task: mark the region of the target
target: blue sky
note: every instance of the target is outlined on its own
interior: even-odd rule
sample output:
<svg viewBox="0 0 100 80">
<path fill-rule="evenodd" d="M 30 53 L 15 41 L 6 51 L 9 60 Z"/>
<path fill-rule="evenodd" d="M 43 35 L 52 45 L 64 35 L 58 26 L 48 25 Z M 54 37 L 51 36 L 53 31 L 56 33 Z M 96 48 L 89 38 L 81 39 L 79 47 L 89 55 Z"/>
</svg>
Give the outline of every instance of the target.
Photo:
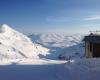
<svg viewBox="0 0 100 80">
<path fill-rule="evenodd" d="M 100 0 L 0 0 L 0 24 L 6 23 L 7 24 L 11 26 L 15 29 L 20 31 L 24 33 L 39 32 L 58 32 L 75 33 L 80 33 L 80 32 L 84 33 L 88 31 L 95 30 L 100 30 Z"/>
</svg>

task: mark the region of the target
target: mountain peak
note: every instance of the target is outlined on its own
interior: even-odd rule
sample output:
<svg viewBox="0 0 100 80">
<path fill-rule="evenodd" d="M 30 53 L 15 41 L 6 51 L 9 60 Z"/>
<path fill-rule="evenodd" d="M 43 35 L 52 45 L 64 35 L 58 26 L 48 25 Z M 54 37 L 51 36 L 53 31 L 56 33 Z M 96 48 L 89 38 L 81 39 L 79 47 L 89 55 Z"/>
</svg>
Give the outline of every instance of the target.
<svg viewBox="0 0 100 80">
<path fill-rule="evenodd" d="M 0 25 L 0 59 L 16 59 L 20 58 L 18 59 L 25 58 L 32 58 L 30 59 L 34 58 L 32 59 L 37 58 L 39 58 L 39 56 L 37 55 L 41 54 L 45 54 L 47 53 L 48 55 L 48 49 L 43 47 L 40 45 L 32 43 L 32 41 L 25 35 L 11 28 L 6 24 L 2 24 L 4 25 Z"/>
<path fill-rule="evenodd" d="M 0 28 L 11 28 L 6 24 L 2 24 L 1 26 L 0 24 Z"/>
<path fill-rule="evenodd" d="M 0 26 L 4 27 L 8 27 L 8 25 L 7 24 L 3 24 Z"/>
<path fill-rule="evenodd" d="M 12 30 L 7 24 L 4 24 L 0 25 L 0 33 L 5 33 L 7 31 L 11 31 Z"/>
</svg>

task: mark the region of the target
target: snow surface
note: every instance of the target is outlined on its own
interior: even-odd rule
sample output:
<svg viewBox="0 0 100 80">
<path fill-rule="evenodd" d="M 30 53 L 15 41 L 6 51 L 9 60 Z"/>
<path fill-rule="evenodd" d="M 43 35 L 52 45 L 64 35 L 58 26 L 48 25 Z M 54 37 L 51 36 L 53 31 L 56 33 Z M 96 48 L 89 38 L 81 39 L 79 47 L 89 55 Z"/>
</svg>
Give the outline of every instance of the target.
<svg viewBox="0 0 100 80">
<path fill-rule="evenodd" d="M 51 50 L 48 52 L 52 53 L 45 56 L 42 55 L 39 57 L 43 58 L 52 59 L 58 59 L 59 56 L 65 59 L 65 58 L 68 59 L 69 57 L 73 58 L 80 57 L 84 56 L 84 50 L 85 52 L 84 47 L 84 45 L 82 41 L 82 40 L 84 37 L 84 35 L 82 34 L 73 34 L 69 35 L 65 33 L 34 33 L 31 35 L 28 36 L 32 39 L 33 42 L 43 45 L 43 46 L 48 48 Z"/>
<path fill-rule="evenodd" d="M 47 60 L 34 60 L 26 59 L 24 60 L 5 60 L 1 61 L 0 63 L 2 62 L 2 65 L 0 65 L 0 80 L 100 80 L 100 59 L 80 59 L 69 61 L 63 61 Z M 6 62 L 11 63 L 10 65 L 4 64 L 6 63 L 8 63 Z"/>
<path fill-rule="evenodd" d="M 50 54 L 48 53 L 49 49 L 45 48 L 40 45 L 36 44 L 33 44 L 32 42 L 28 37 L 21 33 L 17 31 L 16 31 L 8 26 L 9 25 L 4 24 L 0 26 L 0 59 L 5 59 L 3 58 L 7 59 L 11 59 L 26 58 L 39 58 L 38 55 L 41 54 L 43 55 Z"/>
</svg>

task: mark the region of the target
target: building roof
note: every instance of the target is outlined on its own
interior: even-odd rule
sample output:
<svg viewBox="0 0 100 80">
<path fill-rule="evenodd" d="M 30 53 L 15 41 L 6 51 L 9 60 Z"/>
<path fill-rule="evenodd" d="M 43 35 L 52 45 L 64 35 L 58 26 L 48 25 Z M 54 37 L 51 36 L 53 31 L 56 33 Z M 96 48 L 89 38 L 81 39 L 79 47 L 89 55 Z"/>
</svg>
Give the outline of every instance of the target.
<svg viewBox="0 0 100 80">
<path fill-rule="evenodd" d="M 86 37 L 82 40 L 85 41 L 93 43 L 100 43 L 100 35 L 90 35 L 88 36 L 84 36 Z"/>
</svg>

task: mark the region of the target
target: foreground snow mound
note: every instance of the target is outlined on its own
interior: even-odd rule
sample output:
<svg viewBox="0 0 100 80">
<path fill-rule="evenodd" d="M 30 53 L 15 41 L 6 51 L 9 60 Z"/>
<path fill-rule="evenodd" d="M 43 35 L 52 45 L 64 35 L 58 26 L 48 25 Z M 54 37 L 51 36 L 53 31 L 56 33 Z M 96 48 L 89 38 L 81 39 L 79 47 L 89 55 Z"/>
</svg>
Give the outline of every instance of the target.
<svg viewBox="0 0 100 80">
<path fill-rule="evenodd" d="M 0 59 L 5 59 L 3 58 L 10 59 L 25 58 L 40 58 L 38 56 L 39 54 L 43 54 L 46 55 L 49 50 L 46 48 L 42 47 L 42 46 L 37 44 L 33 44 L 29 38 L 21 33 L 18 32 L 9 27 L 8 25 L 4 24 L 0 26 Z"/>
<path fill-rule="evenodd" d="M 83 56 L 85 50 L 84 49 L 82 40 L 84 36 L 83 34 L 73 34 L 69 35 L 65 33 L 33 33 L 33 34 L 29 36 L 32 40 L 32 41 L 40 44 L 50 49 L 50 52 L 53 54 L 50 54 L 44 57 L 47 57 L 45 58 L 56 59 L 58 58 L 63 59 L 68 59 L 73 57 L 77 58 L 75 57 L 79 57 Z"/>
</svg>

